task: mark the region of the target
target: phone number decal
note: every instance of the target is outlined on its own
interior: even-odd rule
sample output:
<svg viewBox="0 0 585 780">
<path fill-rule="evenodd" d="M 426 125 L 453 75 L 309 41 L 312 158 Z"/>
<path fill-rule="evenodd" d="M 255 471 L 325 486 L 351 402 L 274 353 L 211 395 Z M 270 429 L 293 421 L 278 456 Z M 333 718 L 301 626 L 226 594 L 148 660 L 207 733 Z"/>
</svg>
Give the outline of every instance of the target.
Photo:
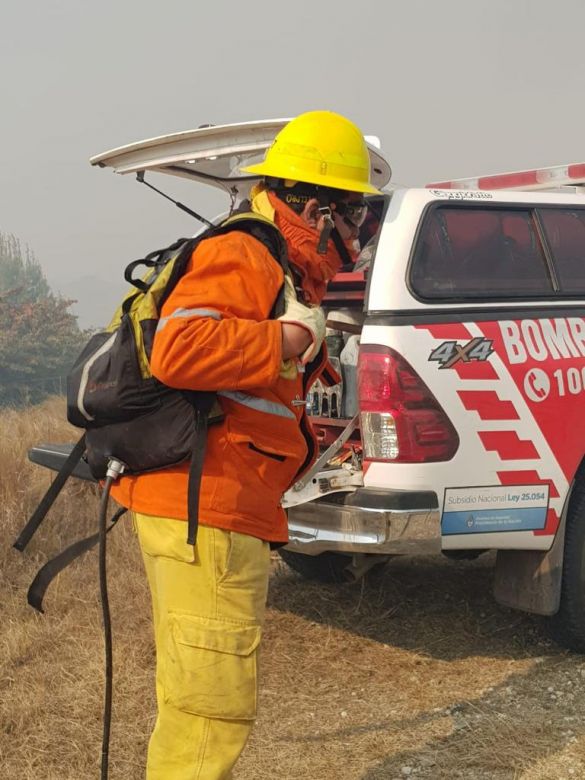
<svg viewBox="0 0 585 780">
<path fill-rule="evenodd" d="M 546 400 L 551 394 L 555 397 L 563 397 L 567 395 L 577 395 L 585 391 L 585 367 L 581 369 L 570 367 L 566 369 L 557 369 L 550 375 L 541 368 L 531 368 L 524 377 L 524 392 L 528 399 L 536 403 Z"/>
</svg>

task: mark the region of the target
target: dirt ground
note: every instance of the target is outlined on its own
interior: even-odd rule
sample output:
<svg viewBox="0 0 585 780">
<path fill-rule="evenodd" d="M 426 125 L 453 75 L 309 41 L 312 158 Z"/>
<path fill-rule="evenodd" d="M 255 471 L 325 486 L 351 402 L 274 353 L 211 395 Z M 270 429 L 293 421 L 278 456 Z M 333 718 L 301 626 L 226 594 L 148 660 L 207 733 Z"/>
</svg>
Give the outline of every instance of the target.
<svg viewBox="0 0 585 780">
<path fill-rule="evenodd" d="M 548 639 L 544 621 L 497 606 L 492 598 L 493 556 L 470 562 L 454 562 L 441 558 L 397 558 L 356 585 L 326 586 L 305 582 L 275 556 L 262 652 L 260 711 L 257 725 L 235 776 L 236 780 L 399 780 L 408 777 L 429 780 L 560 780 L 585 777 L 585 665 L 583 657 L 564 653 Z M 26 588 L 39 565 L 68 540 L 95 526 L 97 500 L 92 486 L 74 483 L 23 556 L 10 547 L 18 529 L 50 479 L 47 472 L 26 462 L 25 450 L 33 442 L 71 439 L 71 430 L 55 420 L 62 407 L 52 404 L 27 414 L 0 415 L 0 534 L 0 612 L 3 629 L 0 640 L 0 780 L 89 780 L 99 777 L 103 683 L 103 649 L 95 551 L 58 578 L 46 600 L 46 614 L 39 615 L 26 605 Z M 115 650 L 114 717 L 111 747 L 111 780 L 143 779 L 146 744 L 155 714 L 153 687 L 154 656 L 148 596 L 131 524 L 124 519 L 109 537 L 109 579 Z"/>
</svg>

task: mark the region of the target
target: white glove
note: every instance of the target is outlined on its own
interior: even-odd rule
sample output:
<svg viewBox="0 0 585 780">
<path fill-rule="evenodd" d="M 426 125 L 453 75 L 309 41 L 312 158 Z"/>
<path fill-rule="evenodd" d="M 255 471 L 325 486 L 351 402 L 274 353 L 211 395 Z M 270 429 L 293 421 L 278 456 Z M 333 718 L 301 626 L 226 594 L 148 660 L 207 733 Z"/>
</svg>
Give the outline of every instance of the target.
<svg viewBox="0 0 585 780">
<path fill-rule="evenodd" d="M 287 274 L 285 278 L 285 313 L 279 317 L 279 321 L 297 325 L 306 329 L 311 334 L 311 343 L 300 357 L 300 361 L 304 365 L 316 357 L 324 339 L 326 328 L 325 324 L 326 320 L 324 313 L 320 307 L 303 305 L 298 301 L 291 276 Z"/>
</svg>

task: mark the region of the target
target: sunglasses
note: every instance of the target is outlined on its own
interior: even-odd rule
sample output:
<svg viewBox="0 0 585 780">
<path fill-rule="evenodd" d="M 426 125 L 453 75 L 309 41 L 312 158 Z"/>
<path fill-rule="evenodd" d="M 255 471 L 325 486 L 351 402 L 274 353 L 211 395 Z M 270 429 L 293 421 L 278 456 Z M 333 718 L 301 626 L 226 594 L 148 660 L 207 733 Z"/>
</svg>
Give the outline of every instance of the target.
<svg viewBox="0 0 585 780">
<path fill-rule="evenodd" d="M 338 214 L 356 227 L 360 227 L 363 223 L 366 217 L 368 208 L 367 204 L 365 200 L 358 200 L 349 202 L 341 201 L 335 203 L 335 209 Z"/>
</svg>

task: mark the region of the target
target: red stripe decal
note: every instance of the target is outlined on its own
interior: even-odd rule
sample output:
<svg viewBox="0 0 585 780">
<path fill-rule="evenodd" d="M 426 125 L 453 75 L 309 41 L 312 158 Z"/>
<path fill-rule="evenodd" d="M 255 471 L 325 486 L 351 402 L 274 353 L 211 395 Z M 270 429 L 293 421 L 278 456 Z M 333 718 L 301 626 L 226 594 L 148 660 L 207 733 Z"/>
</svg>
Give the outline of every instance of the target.
<svg viewBox="0 0 585 780">
<path fill-rule="evenodd" d="M 457 392 L 461 399 L 466 410 L 471 411 L 476 411 L 482 420 L 515 420 L 520 418 L 512 402 L 500 400 L 496 392 L 492 390 L 488 391 L 463 390 Z"/>
<path fill-rule="evenodd" d="M 542 479 L 535 470 L 518 470 L 514 471 L 501 471 L 497 472 L 498 477 L 502 485 L 530 485 L 545 484 L 549 486 L 549 494 L 550 498 L 559 498 L 559 493 L 554 483 L 551 479 Z"/>
<path fill-rule="evenodd" d="M 545 528 L 541 530 L 536 530 L 532 532 L 536 536 L 554 535 L 556 532 L 560 523 L 560 519 L 555 510 L 550 508 L 548 509 L 546 521 Z"/>
<path fill-rule="evenodd" d="M 417 329 L 427 330 L 434 338 L 445 340 L 469 340 L 471 335 L 463 323 L 440 323 L 442 324 L 422 325 L 415 325 Z"/>
<path fill-rule="evenodd" d="M 512 460 L 537 459 L 539 455 L 531 440 L 520 440 L 515 431 L 485 431 L 479 433 L 480 438 L 487 451 L 496 451 L 502 460 Z"/>
<path fill-rule="evenodd" d="M 460 361 L 453 365 L 453 368 L 461 379 L 479 379 L 494 380 L 498 378 L 497 373 L 489 361 L 472 361 L 466 362 Z"/>
<path fill-rule="evenodd" d="M 497 472 L 498 477 L 502 485 L 526 485 L 547 484 L 549 487 L 549 498 L 559 498 L 559 493 L 553 481 L 549 479 L 541 479 L 536 470 L 518 470 L 514 471 Z M 555 535 L 558 528 L 560 521 L 558 514 L 554 509 L 549 508 L 544 529 L 532 531 L 535 536 Z"/>
</svg>

